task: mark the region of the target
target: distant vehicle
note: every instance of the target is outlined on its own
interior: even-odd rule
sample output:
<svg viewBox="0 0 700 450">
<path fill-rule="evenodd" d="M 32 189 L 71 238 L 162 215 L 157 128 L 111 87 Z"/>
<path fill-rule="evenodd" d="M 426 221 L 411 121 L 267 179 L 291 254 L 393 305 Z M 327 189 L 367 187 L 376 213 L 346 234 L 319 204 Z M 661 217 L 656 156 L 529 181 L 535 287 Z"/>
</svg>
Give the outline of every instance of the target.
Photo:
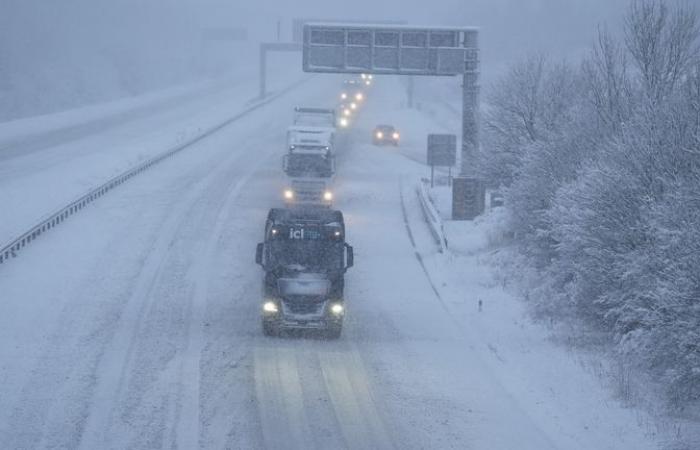
<svg viewBox="0 0 700 450">
<path fill-rule="evenodd" d="M 370 86 L 372 84 L 373 80 L 373 75 L 371 74 L 366 74 L 362 73 L 360 77 L 366 86 Z"/>
<path fill-rule="evenodd" d="M 365 84 L 360 80 L 344 80 L 340 96 L 341 101 L 346 102 L 362 102 L 365 98 L 364 92 Z"/>
<path fill-rule="evenodd" d="M 345 101 L 338 104 L 336 111 L 339 118 L 338 121 L 338 127 L 342 129 L 349 127 L 351 123 L 353 118 L 357 112 L 359 107 L 358 103 L 354 101 Z"/>
<path fill-rule="evenodd" d="M 329 208 L 333 205 L 334 196 L 332 188 L 334 172 L 328 170 L 329 164 L 317 157 L 311 157 L 307 155 L 295 155 L 285 159 L 285 170 L 288 174 L 287 185 L 283 192 L 284 202 L 287 207 L 312 208 L 312 207 Z"/>
<path fill-rule="evenodd" d="M 332 185 L 335 172 L 335 164 L 334 143 L 336 128 L 336 112 L 332 109 L 296 107 L 294 117 L 294 125 L 288 128 L 287 137 L 287 152 L 283 161 L 283 169 L 287 176 L 287 185 L 283 193 L 285 205 L 290 206 L 314 206 L 331 207 L 333 198 Z"/>
<path fill-rule="evenodd" d="M 344 117 L 348 118 L 352 116 L 354 111 L 356 110 L 356 108 L 352 108 L 350 102 L 343 102 L 338 105 L 338 106 L 337 110 L 338 114 L 341 118 Z"/>
<path fill-rule="evenodd" d="M 273 209 L 269 211 L 265 227 L 264 242 L 257 244 L 256 263 L 261 265 L 265 272 L 263 286 L 262 315 L 262 327 L 265 335 L 272 336 L 285 329 L 323 330 L 329 338 L 340 338 L 345 311 L 344 295 L 344 274 L 354 263 L 353 248 L 345 242 L 345 226 L 342 212 L 335 210 Z"/>
<path fill-rule="evenodd" d="M 384 145 L 388 144 L 398 146 L 400 139 L 400 135 L 393 125 L 377 125 L 373 131 L 373 135 L 372 137 L 374 145 Z"/>
</svg>

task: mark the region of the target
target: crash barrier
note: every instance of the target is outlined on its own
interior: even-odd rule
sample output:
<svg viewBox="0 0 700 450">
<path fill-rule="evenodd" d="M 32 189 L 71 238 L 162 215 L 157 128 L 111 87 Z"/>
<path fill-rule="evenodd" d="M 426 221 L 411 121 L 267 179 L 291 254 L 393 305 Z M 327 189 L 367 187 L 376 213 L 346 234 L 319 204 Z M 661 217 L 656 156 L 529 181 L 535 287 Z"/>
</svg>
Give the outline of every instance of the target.
<svg viewBox="0 0 700 450">
<path fill-rule="evenodd" d="M 47 232 L 94 201 L 131 178 L 215 133 L 234 122 L 298 87 L 310 78 L 305 78 L 262 100 L 256 100 L 243 110 L 220 123 L 200 133 L 195 137 L 148 160 L 116 176 L 50 215 L 12 241 L 0 248 L 0 265 L 5 263 L 41 235 Z"/>
<path fill-rule="evenodd" d="M 426 183 L 421 180 L 417 188 L 417 193 L 421 206 L 422 211 L 431 233 L 441 253 L 448 249 L 448 243 L 444 231 L 442 221 L 437 211 L 429 197 L 426 188 Z"/>
</svg>

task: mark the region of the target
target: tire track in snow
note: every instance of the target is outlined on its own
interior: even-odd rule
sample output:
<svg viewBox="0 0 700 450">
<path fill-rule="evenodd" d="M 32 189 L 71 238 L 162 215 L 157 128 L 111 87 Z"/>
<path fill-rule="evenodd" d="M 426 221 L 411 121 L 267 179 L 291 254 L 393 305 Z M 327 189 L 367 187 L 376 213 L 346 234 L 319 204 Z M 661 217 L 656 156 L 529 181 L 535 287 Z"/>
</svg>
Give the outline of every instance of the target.
<svg viewBox="0 0 700 450">
<path fill-rule="evenodd" d="M 179 406 L 179 411 L 177 429 L 177 443 L 179 449 L 193 449 L 199 447 L 200 427 L 200 360 L 205 344 L 203 325 L 209 288 L 208 280 L 210 274 L 206 263 L 213 260 L 218 242 L 223 232 L 226 222 L 232 211 L 233 200 L 239 195 L 242 189 L 250 180 L 255 172 L 268 158 L 260 158 L 252 168 L 230 188 L 217 215 L 213 231 L 209 236 L 204 254 L 197 259 L 194 270 L 195 288 L 190 310 L 191 311 L 187 345 L 182 360 L 181 376 L 182 396 Z"/>
<path fill-rule="evenodd" d="M 81 441 L 81 448 L 90 449 L 102 447 L 109 437 L 115 411 L 133 362 L 133 349 L 146 312 L 154 301 L 153 289 L 161 278 L 162 268 L 170 256 L 170 250 L 182 227 L 191 216 L 190 212 L 205 197 L 207 192 L 223 178 L 229 177 L 229 168 L 246 158 L 245 154 L 233 153 L 223 162 L 218 164 L 215 169 L 199 180 L 169 216 L 140 273 L 135 288 L 120 317 L 118 327 L 108 347 L 104 352 L 96 375 L 97 383 L 92 403 L 91 412 L 86 422 Z M 182 365 L 179 371 L 180 381 L 179 385 L 187 390 L 185 403 L 187 407 L 183 409 L 181 399 L 177 404 L 178 429 L 199 430 L 199 425 L 193 427 L 192 422 L 199 420 L 199 356 L 204 345 L 201 330 L 203 311 L 206 301 L 206 284 L 199 283 L 195 288 L 200 290 L 194 295 L 205 302 L 192 310 L 198 316 L 191 320 L 188 331 L 198 343 L 192 346 L 188 342 L 185 360 L 190 363 Z M 251 176 L 246 174 L 238 183 L 230 182 L 235 185 L 230 193 L 235 197 Z M 183 380 L 183 370 L 187 373 L 185 377 L 195 377 L 198 386 L 193 387 Z M 176 432 L 177 442 L 184 436 L 191 435 L 194 431 Z M 253 167 L 257 167 L 268 161 L 267 157 L 259 157 Z M 195 404 L 196 418 L 188 417 L 193 413 L 188 409 Z M 221 234 L 223 223 L 219 223 L 217 237 Z M 196 375 L 193 374 L 192 366 L 196 364 Z M 225 214 L 220 214 L 219 218 L 222 222 Z M 206 266 L 198 270 L 206 273 Z M 271 148 L 262 154 L 270 154 Z M 199 259 L 204 266 L 205 259 Z M 201 281 L 201 276 L 194 279 Z M 180 448 L 197 448 L 188 446 Z"/>
<path fill-rule="evenodd" d="M 308 420 L 305 414 L 302 390 L 295 349 L 275 346 L 265 347 L 261 346 L 254 350 L 254 376 L 258 410 L 263 433 L 263 440 L 267 449 L 280 449 L 284 448 L 297 449 L 314 448 L 314 442 Z"/>
<path fill-rule="evenodd" d="M 189 229 L 196 223 L 205 224 L 208 231 L 217 210 L 206 212 L 207 222 L 191 220 L 202 208 L 201 197 L 223 197 L 229 185 L 221 177 L 213 190 L 205 185 L 211 175 L 199 168 L 195 171 L 185 170 L 184 174 L 195 173 L 184 178 L 179 170 L 176 185 L 188 185 L 172 204 L 170 211 L 164 210 L 158 215 L 159 236 L 149 235 L 145 244 L 139 241 L 139 260 L 129 264 L 129 281 L 119 299 L 109 304 L 115 308 L 107 325 L 101 328 L 101 342 L 87 349 L 94 363 L 84 371 L 80 387 L 53 401 L 56 416 L 48 424 L 61 430 L 53 435 L 39 432 L 31 442 L 35 443 L 42 439 L 45 446 L 56 446 L 54 436 L 75 438 L 69 448 L 97 448 L 148 445 L 145 438 L 151 438 L 154 446 L 175 446 L 192 428 L 187 424 L 198 423 L 190 412 L 199 411 L 182 406 L 187 402 L 199 401 L 200 395 L 191 395 L 184 391 L 190 388 L 183 370 L 199 365 L 200 349 L 207 341 L 188 347 L 187 336 L 207 338 L 200 321 L 188 318 L 175 325 L 177 318 L 165 317 L 164 328 L 149 335 L 162 338 L 178 350 L 174 357 L 145 341 L 151 326 L 164 317 L 163 310 L 170 305 L 162 302 L 163 288 L 175 281 L 184 289 L 172 296 L 178 309 L 195 308 L 187 303 L 195 287 L 188 277 L 175 280 L 171 267 L 177 268 L 176 277 L 192 272 L 192 264 L 197 265 L 196 250 L 206 244 L 206 238 L 198 238 L 197 246 L 180 245 L 183 236 L 192 234 Z M 86 412 L 79 420 L 64 421 L 67 399 Z M 241 157 L 251 159 L 259 159 L 268 147 L 273 152 L 276 148 L 266 132 L 264 146 L 247 146 L 256 150 L 253 158 L 247 153 Z M 38 398 L 36 408 L 28 408 L 24 423 L 34 422 L 33 412 L 42 412 L 51 399 Z M 235 174 L 248 170 L 251 164 L 242 159 L 233 164 L 245 167 Z M 182 349 L 195 357 L 182 361 Z M 173 359 L 162 365 L 163 355 Z M 56 384 L 64 383 L 62 376 L 55 379 Z M 27 382 L 25 389 L 31 393 L 33 387 Z M 205 167 L 198 156 L 195 164 Z M 192 194 L 192 190 L 200 190 L 200 196 Z M 140 360 L 146 360 L 147 366 L 141 367 Z M 95 267 L 94 272 L 98 273 L 104 269 Z M 210 172 L 216 172 L 218 168 L 210 167 Z M 126 414 L 127 409 L 138 414 Z M 201 176 L 199 184 L 193 181 Z M 124 250 L 117 245 L 113 249 Z"/>
<path fill-rule="evenodd" d="M 137 281 L 136 286 L 120 316 L 118 325 L 109 345 L 104 351 L 96 374 L 97 384 L 93 397 L 91 411 L 85 425 L 81 440 L 81 448 L 88 450 L 102 447 L 108 440 L 115 410 L 131 365 L 133 351 L 135 344 L 134 339 L 138 336 L 145 314 L 154 300 L 152 292 L 162 273 L 162 268 L 169 256 L 169 250 L 180 229 L 188 218 L 188 214 L 208 185 L 205 181 L 209 178 L 199 181 L 186 197 L 169 216 L 144 264 Z"/>
<path fill-rule="evenodd" d="M 349 449 L 393 449 L 394 445 L 386 431 L 383 421 L 377 410 L 370 390 L 366 371 L 356 350 L 349 350 L 342 352 L 320 352 L 319 356 L 323 378 L 345 442 Z"/>
</svg>

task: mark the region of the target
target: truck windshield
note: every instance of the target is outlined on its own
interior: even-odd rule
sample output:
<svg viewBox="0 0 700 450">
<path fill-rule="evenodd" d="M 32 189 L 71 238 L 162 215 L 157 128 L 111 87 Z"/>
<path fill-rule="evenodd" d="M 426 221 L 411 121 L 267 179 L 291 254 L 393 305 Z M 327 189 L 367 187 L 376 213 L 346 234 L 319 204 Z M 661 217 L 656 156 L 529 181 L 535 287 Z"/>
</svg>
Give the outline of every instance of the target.
<svg viewBox="0 0 700 450">
<path fill-rule="evenodd" d="M 306 114 L 300 113 L 295 117 L 294 124 L 297 125 L 302 125 L 324 127 L 334 127 L 335 125 L 333 116 L 329 114 L 308 113 Z"/>
<path fill-rule="evenodd" d="M 285 296 L 290 295 L 319 296 L 324 296 L 328 294 L 330 289 L 330 282 L 326 279 L 283 278 L 278 280 L 278 287 L 281 295 Z"/>
<path fill-rule="evenodd" d="M 276 266 L 280 266 L 299 271 L 316 271 L 321 273 L 335 271 L 342 269 L 343 265 L 344 246 L 342 242 L 334 242 L 323 240 L 314 241 L 308 240 L 301 241 L 289 240 L 277 240 L 271 242 L 271 263 Z"/>
<path fill-rule="evenodd" d="M 330 177 L 332 174 L 332 159 L 323 155 L 303 154 L 292 154 L 288 156 L 286 171 L 287 175 L 294 177 L 301 177 L 305 176 L 316 177 Z"/>
</svg>

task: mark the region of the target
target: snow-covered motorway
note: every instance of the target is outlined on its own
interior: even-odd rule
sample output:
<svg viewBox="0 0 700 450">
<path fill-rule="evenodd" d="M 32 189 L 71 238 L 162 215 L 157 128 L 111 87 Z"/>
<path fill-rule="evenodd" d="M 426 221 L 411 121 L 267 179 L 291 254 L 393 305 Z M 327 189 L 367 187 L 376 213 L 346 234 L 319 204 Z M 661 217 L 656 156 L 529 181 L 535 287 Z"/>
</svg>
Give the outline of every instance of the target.
<svg viewBox="0 0 700 450">
<path fill-rule="evenodd" d="M 226 128 L 121 187 L 39 241 L 0 272 L 0 436 L 2 448 L 243 448 L 475 448 L 480 449 L 619 448 L 626 423 L 581 433 L 565 415 L 582 416 L 574 403 L 561 412 L 560 422 L 548 422 L 509 392 L 476 350 L 474 335 L 450 309 L 416 257 L 434 251 L 411 186 L 426 168 L 395 150 L 369 146 L 370 127 L 400 103 L 401 87 L 391 79 L 380 82 L 370 94 L 370 100 L 338 161 L 337 207 L 345 212 L 349 241 L 356 249 L 356 264 L 346 278 L 347 318 L 343 336 L 338 342 L 306 337 L 264 338 L 259 321 L 261 269 L 253 263 L 256 243 L 262 238 L 264 218 L 269 207 L 279 204 L 285 131 L 294 105 L 324 105 L 333 101 L 340 80 L 319 77 Z M 643 438 L 631 437 L 624 448 L 649 448 Z M 422 145 L 422 133 L 412 144 Z M 410 130 L 403 131 L 411 146 Z"/>
<path fill-rule="evenodd" d="M 259 103 L 253 99 L 259 82 L 246 66 L 242 66 L 228 79 L 168 89 L 148 95 L 80 108 L 50 115 L 27 118 L 0 124 L 0 203 L 4 220 L 0 221 L 0 247 L 8 243 L 44 218 L 93 188 L 147 160 L 186 143 L 211 128 Z M 269 89 L 279 93 L 295 82 L 309 77 L 299 71 L 277 71 L 269 75 Z"/>
</svg>

